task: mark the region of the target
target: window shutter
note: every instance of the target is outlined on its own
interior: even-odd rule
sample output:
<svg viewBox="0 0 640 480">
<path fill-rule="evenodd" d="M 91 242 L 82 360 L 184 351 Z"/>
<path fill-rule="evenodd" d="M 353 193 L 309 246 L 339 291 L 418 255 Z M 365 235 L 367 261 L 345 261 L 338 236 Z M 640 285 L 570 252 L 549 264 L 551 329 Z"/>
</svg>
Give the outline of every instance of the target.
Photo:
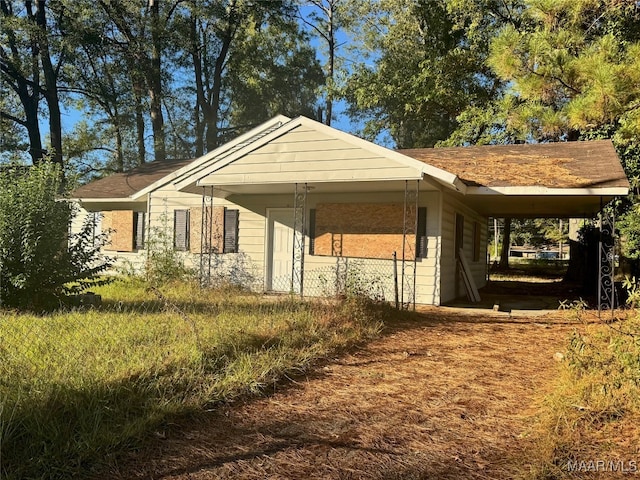
<svg viewBox="0 0 640 480">
<path fill-rule="evenodd" d="M 473 225 L 473 236 L 474 240 L 473 247 L 473 261 L 476 262 L 480 261 L 481 236 L 481 232 L 480 223 L 476 221 Z"/>
<path fill-rule="evenodd" d="M 309 254 L 314 256 L 315 248 L 315 237 L 316 215 L 316 209 L 310 209 L 309 214 Z"/>
<path fill-rule="evenodd" d="M 144 249 L 145 245 L 145 212 L 134 212 L 134 249 Z"/>
<path fill-rule="evenodd" d="M 174 246 L 176 250 L 185 251 L 189 250 L 189 210 L 174 210 Z"/>
<path fill-rule="evenodd" d="M 426 232 L 427 216 L 427 211 L 426 207 L 419 207 L 418 210 L 417 226 L 416 237 L 416 258 L 426 258 L 427 254 L 427 236 Z"/>
<path fill-rule="evenodd" d="M 464 248 L 464 215 L 457 213 L 455 215 L 455 242 L 454 246 L 455 250 L 455 258 L 459 258 L 460 254 L 460 249 Z"/>
<path fill-rule="evenodd" d="M 226 209 L 224 213 L 224 240 L 223 253 L 237 253 L 238 249 L 238 237 L 239 215 L 239 210 L 234 210 Z"/>
</svg>

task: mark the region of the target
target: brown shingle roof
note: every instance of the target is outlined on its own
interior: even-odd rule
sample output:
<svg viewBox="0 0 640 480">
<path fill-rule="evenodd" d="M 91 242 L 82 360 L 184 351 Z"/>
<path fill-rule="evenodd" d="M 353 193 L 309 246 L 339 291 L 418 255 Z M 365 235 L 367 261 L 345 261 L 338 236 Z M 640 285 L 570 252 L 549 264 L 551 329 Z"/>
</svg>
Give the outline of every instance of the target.
<svg viewBox="0 0 640 480">
<path fill-rule="evenodd" d="M 174 160 L 161 162 L 157 161 L 148 163 L 124 173 L 116 173 L 89 183 L 78 188 L 70 194 L 72 198 L 94 198 L 98 199 L 113 198 L 126 198 L 142 190 L 157 181 L 194 161 L 192 158 L 185 160 Z"/>
<path fill-rule="evenodd" d="M 408 149 L 398 150 L 402 154 L 457 175 L 468 186 L 506 187 L 525 187 L 536 186 L 552 188 L 587 188 L 628 187 L 629 183 L 622 168 L 620 161 L 610 140 L 512 145 L 441 148 Z"/>
</svg>

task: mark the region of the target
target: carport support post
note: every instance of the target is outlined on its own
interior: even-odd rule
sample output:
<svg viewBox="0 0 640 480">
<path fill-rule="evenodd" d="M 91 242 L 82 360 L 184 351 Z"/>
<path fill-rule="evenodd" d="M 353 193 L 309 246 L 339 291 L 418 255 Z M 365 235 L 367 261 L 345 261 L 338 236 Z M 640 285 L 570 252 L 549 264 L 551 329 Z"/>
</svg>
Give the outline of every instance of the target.
<svg viewBox="0 0 640 480">
<path fill-rule="evenodd" d="M 214 199 L 213 192 L 213 185 L 210 188 L 210 195 L 207 195 L 206 187 L 203 187 L 202 202 L 200 252 L 200 263 L 199 268 L 201 286 L 209 286 L 211 281 L 211 266 L 212 244 L 213 204 Z"/>
<path fill-rule="evenodd" d="M 294 193 L 294 210 L 292 262 L 291 289 L 291 293 L 295 293 L 297 288 L 301 297 L 303 297 L 304 271 L 305 239 L 306 233 L 305 220 L 307 190 L 308 190 L 307 184 L 300 185 L 296 182 Z"/>
<path fill-rule="evenodd" d="M 403 216 L 403 246 L 402 250 L 401 289 L 401 295 L 403 309 L 409 309 L 410 307 L 415 311 L 416 283 L 416 245 L 418 217 L 419 184 L 419 180 L 415 180 L 415 186 L 406 179 L 405 184 Z"/>
<path fill-rule="evenodd" d="M 602 206 L 599 215 L 600 219 L 598 259 L 598 284 L 597 288 L 598 300 L 598 311 L 600 317 L 603 310 L 610 309 L 613 315 L 615 304 L 614 275 L 615 249 L 615 219 L 613 211 L 607 212 Z"/>
</svg>

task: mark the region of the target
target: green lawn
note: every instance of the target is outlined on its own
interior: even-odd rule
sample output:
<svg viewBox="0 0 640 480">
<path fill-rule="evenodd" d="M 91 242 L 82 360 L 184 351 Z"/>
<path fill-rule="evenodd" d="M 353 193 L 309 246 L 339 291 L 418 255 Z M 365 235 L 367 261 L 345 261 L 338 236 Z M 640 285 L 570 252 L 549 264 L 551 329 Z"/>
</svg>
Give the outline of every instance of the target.
<svg viewBox="0 0 640 480">
<path fill-rule="evenodd" d="M 244 395 L 255 394 L 287 375 L 302 371 L 319 358 L 376 335 L 389 308 L 354 299 L 339 303 L 305 302 L 287 297 L 266 298 L 238 291 L 201 290 L 194 284 L 173 284 L 154 291 L 141 281 L 125 280 L 102 287 L 96 292 L 103 296 L 103 305 L 98 308 L 61 312 L 40 316 L 9 312 L 0 315 L 0 477 L 7 480 L 22 478 L 63 478 L 86 474 L 120 451 L 140 444 L 155 428 L 172 418 Z"/>
</svg>

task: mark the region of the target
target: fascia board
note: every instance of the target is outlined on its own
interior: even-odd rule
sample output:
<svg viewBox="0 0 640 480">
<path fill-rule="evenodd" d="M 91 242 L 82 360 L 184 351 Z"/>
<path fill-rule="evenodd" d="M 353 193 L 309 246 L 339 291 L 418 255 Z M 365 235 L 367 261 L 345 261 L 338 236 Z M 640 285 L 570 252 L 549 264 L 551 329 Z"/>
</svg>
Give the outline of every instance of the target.
<svg viewBox="0 0 640 480">
<path fill-rule="evenodd" d="M 137 199 L 156 189 L 187 175 L 195 173 L 204 166 L 211 160 L 222 155 L 232 148 L 264 130 L 269 128 L 278 123 L 285 123 L 290 121 L 290 118 L 283 115 L 278 115 L 234 139 L 209 152 L 195 160 L 191 163 L 171 173 L 134 194 L 132 198 Z"/>
<path fill-rule="evenodd" d="M 494 187 L 475 186 L 473 187 L 467 187 L 466 195 L 491 195 L 514 196 L 542 196 L 546 195 L 553 196 L 624 196 L 628 194 L 629 190 L 625 187 L 593 188 L 553 188 L 537 186 L 521 187 L 510 186 Z"/>
<path fill-rule="evenodd" d="M 422 178 L 423 174 L 429 175 L 450 188 L 464 192 L 466 187 L 455 175 L 406 156 L 400 153 L 359 138 L 316 121 L 300 116 L 288 122 L 278 129 L 226 157 L 222 161 L 214 163 L 199 171 L 200 179 L 196 180 L 196 185 L 205 185 L 199 181 L 204 177 L 222 168 L 237 159 L 300 126 L 306 126 L 355 146 L 387 158 L 416 170 L 416 178 Z M 177 191 L 193 183 L 193 176 L 174 183 Z"/>
<path fill-rule="evenodd" d="M 227 156 L 217 160 L 210 164 L 204 166 L 196 172 L 190 172 L 189 176 L 184 176 L 174 183 L 175 189 L 180 190 L 194 183 L 199 186 L 200 179 L 207 176 L 231 163 L 237 159 L 264 145 L 270 141 L 284 134 L 300 124 L 296 122 L 296 118 L 285 123 L 280 127 L 275 130 Z M 193 178 L 196 174 L 200 177 L 194 182 Z"/>
</svg>

